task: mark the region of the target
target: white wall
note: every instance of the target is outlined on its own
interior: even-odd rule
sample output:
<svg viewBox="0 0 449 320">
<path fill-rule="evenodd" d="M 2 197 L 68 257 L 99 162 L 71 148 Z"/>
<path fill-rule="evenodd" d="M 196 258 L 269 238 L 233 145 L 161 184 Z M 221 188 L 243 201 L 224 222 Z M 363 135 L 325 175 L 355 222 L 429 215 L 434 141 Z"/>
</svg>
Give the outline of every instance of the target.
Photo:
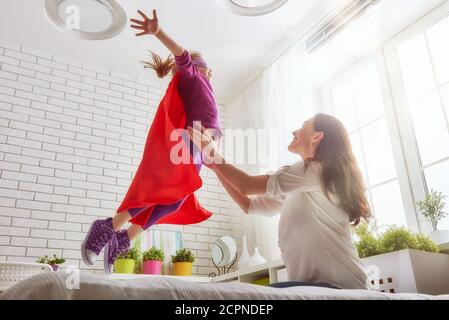
<svg viewBox="0 0 449 320">
<path fill-rule="evenodd" d="M 0 43 L 0 261 L 34 261 L 38 256 L 55 253 L 67 259 L 66 265 L 85 267 L 81 260 L 80 245 L 92 221 L 99 218 L 112 216 L 123 198 L 140 161 L 148 129 L 160 100 L 165 90 L 166 82 L 156 81 L 125 74 L 100 66 L 54 55 L 50 53 L 13 44 Z M 212 244 L 220 235 L 239 235 L 241 224 L 239 216 L 232 217 L 228 210 L 229 200 L 224 190 L 213 173 L 202 170 L 204 187 L 197 193 L 202 204 L 214 214 L 209 220 L 197 225 L 180 227 L 183 231 L 185 247 L 192 249 L 197 258 L 193 268 L 196 274 L 209 274 L 212 270 L 209 257 Z M 220 106 L 222 125 L 226 127 L 226 110 Z M 102 270 L 102 261 L 98 262 L 94 270 Z M 158 229 L 166 229 L 174 226 L 157 226 Z"/>
</svg>

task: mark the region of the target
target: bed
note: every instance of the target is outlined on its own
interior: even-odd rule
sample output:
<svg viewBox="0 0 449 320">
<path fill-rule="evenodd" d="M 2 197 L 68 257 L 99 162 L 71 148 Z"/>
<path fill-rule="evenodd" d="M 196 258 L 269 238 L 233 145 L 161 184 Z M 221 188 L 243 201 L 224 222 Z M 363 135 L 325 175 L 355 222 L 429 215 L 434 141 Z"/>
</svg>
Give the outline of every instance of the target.
<svg viewBox="0 0 449 320">
<path fill-rule="evenodd" d="M 383 293 L 365 290 L 339 290 L 326 288 L 310 287 L 273 288 L 237 282 L 227 283 L 196 283 L 170 278 L 156 277 L 125 280 L 115 280 L 107 277 L 85 273 L 79 274 L 79 289 L 67 289 L 67 285 L 73 287 L 73 275 L 62 272 L 53 272 L 36 275 L 15 285 L 0 295 L 1 300 L 26 300 L 30 299 L 49 300 L 91 300 L 107 299 L 122 300 L 126 299 L 165 300 L 278 300 L 322 300 L 334 299 L 355 300 L 429 300 L 440 299 L 449 300 L 449 295 L 435 296 L 420 294 L 397 294 Z"/>
</svg>

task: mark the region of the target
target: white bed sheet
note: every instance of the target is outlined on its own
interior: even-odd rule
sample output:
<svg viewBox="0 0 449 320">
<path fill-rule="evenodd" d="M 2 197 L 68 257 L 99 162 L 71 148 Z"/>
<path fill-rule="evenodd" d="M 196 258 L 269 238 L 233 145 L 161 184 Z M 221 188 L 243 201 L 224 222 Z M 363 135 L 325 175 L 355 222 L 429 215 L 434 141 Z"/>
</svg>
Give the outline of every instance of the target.
<svg viewBox="0 0 449 320">
<path fill-rule="evenodd" d="M 274 300 L 282 299 L 305 300 L 335 299 L 354 300 L 412 300 L 444 299 L 449 300 L 449 295 L 435 296 L 420 294 L 398 294 L 382 293 L 365 290 L 340 290 L 316 287 L 309 287 L 273 288 L 237 282 L 229 283 L 195 283 L 171 278 L 157 277 L 143 278 L 128 280 L 115 280 L 107 277 L 84 273 L 80 275 L 79 289 L 73 290 L 67 289 L 66 283 L 71 284 L 70 274 L 62 272 L 55 272 L 37 275 L 16 285 L 0 295 L 0 299 L 19 299 L 24 300 L 28 299 L 89 300 L 96 300 L 107 299 L 122 300 L 126 299 L 165 300 Z"/>
</svg>

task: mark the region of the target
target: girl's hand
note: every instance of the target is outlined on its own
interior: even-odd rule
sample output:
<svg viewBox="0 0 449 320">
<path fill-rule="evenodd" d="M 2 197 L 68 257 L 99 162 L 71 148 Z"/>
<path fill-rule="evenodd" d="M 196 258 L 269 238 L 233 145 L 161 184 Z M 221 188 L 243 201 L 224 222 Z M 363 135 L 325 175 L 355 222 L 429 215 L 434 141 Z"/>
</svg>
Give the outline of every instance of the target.
<svg viewBox="0 0 449 320">
<path fill-rule="evenodd" d="M 153 10 L 153 19 L 148 18 L 142 11 L 138 10 L 138 13 L 142 16 L 143 20 L 142 21 L 135 19 L 131 19 L 129 20 L 133 23 L 130 28 L 141 30 L 141 32 L 136 34 L 136 36 L 151 35 L 157 35 L 160 29 L 156 10 Z"/>
<path fill-rule="evenodd" d="M 208 134 L 206 129 L 201 125 L 201 131 L 195 130 L 191 127 L 187 127 L 187 131 L 191 140 L 197 148 L 201 150 L 204 164 L 211 169 L 216 163 L 216 161 L 219 157 L 216 144 L 214 140 L 210 134 Z"/>
</svg>

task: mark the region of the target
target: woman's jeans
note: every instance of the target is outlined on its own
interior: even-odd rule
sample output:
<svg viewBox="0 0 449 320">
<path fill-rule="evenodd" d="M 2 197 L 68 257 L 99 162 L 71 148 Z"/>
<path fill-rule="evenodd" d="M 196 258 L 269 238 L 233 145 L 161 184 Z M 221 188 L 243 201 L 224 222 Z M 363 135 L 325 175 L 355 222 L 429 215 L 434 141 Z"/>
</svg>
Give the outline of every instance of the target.
<svg viewBox="0 0 449 320">
<path fill-rule="evenodd" d="M 284 281 L 286 282 L 281 282 L 275 283 L 268 285 L 269 287 L 280 288 L 285 288 L 299 286 L 305 286 L 320 287 L 336 289 L 341 289 L 330 284 L 324 283 L 309 283 L 298 281 Z"/>
</svg>

